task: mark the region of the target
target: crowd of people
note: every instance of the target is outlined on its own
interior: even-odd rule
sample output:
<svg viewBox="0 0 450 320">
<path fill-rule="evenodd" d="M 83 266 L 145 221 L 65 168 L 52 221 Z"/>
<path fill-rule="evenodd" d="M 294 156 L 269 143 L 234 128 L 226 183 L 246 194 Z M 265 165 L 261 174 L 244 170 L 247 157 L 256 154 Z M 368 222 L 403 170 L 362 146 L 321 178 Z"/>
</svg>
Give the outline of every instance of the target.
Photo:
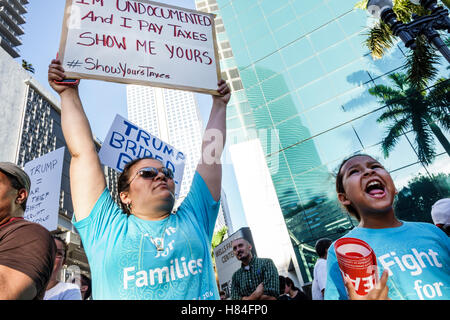
<svg viewBox="0 0 450 320">
<path fill-rule="evenodd" d="M 92 137 L 91 129 L 80 99 L 77 85 L 56 84 L 66 77 L 60 61 L 56 59 L 50 63 L 48 75 L 49 85 L 60 95 L 62 130 L 71 156 L 70 171 L 70 183 L 74 212 L 73 223 L 81 237 L 88 258 L 92 280 L 81 274 L 76 284 L 58 280 L 67 255 L 67 246 L 63 239 L 50 233 L 40 225 L 24 220 L 23 216 L 30 190 L 30 180 L 27 174 L 15 164 L 0 161 L 0 299 L 17 299 L 78 300 L 91 298 L 98 299 L 164 299 L 179 300 L 204 299 L 217 300 L 224 297 L 218 291 L 210 250 L 213 231 L 219 208 L 222 173 L 220 160 L 226 137 L 226 107 L 230 97 L 230 91 L 225 81 L 219 81 L 206 131 L 215 132 L 212 139 L 210 133 L 203 138 L 202 153 L 189 193 L 175 213 L 172 211 L 175 202 L 173 172 L 155 158 L 141 158 L 128 163 L 119 177 L 118 185 L 120 204 L 115 203 L 109 192 Z M 368 243 L 378 259 L 381 276 L 366 295 L 357 295 L 354 282 L 340 272 L 333 241 L 329 239 L 319 239 L 315 247 L 318 258 L 314 268 L 311 296 L 296 287 L 292 278 L 279 275 L 272 259 L 253 256 L 251 243 L 243 238 L 232 241 L 233 252 L 242 265 L 232 276 L 231 300 L 388 299 L 450 299 L 450 284 L 449 199 L 444 199 L 433 206 L 435 224 L 402 221 L 396 217 L 393 203 L 397 192 L 390 174 L 378 161 L 369 155 L 357 154 L 343 161 L 338 170 L 336 181 L 336 197 L 344 208 L 359 221 L 359 225 L 344 236 L 360 239 Z"/>
</svg>

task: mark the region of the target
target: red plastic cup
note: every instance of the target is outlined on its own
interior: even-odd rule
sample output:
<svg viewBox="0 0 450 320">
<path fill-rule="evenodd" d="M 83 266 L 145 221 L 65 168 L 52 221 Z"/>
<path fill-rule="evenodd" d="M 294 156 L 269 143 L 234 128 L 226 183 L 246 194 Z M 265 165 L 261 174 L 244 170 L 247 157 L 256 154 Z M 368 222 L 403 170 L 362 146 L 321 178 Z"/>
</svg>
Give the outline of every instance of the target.
<svg viewBox="0 0 450 320">
<path fill-rule="evenodd" d="M 365 242 L 359 239 L 353 238 L 341 238 L 335 242 L 335 250 L 339 267 L 343 277 L 348 276 L 352 282 L 355 288 L 355 291 L 360 295 L 365 295 L 375 286 L 378 277 L 376 256 L 370 246 Z"/>
</svg>

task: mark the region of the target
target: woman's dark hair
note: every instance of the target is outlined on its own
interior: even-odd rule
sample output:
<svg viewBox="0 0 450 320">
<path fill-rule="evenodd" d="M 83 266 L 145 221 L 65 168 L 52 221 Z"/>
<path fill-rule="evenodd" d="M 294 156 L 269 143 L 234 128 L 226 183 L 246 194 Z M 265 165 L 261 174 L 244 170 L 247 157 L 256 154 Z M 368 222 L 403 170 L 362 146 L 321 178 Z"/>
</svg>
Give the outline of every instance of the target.
<svg viewBox="0 0 450 320">
<path fill-rule="evenodd" d="M 355 157 L 364 156 L 368 157 L 373 158 L 372 156 L 365 154 L 355 154 L 343 160 L 339 167 L 338 168 L 336 176 L 336 192 L 339 193 L 345 193 L 345 190 L 343 184 L 343 175 L 341 172 L 341 170 L 345 163 Z M 359 214 L 355 208 L 351 205 L 344 205 L 345 209 L 359 221 L 361 220 L 361 218 Z"/>
<path fill-rule="evenodd" d="M 65 241 L 61 236 L 61 233 L 53 233 L 51 235 L 54 240 L 58 240 L 59 241 L 63 244 L 64 250 L 64 256 L 63 261 L 65 262 L 67 257 L 68 245 Z"/>
<path fill-rule="evenodd" d="M 324 258 L 325 254 L 332 243 L 332 240 L 327 238 L 322 238 L 317 241 L 315 245 L 315 250 L 317 254 L 320 258 Z"/>
<path fill-rule="evenodd" d="M 132 170 L 130 170 L 132 166 L 140 161 L 145 159 L 158 160 L 152 157 L 145 157 L 141 158 L 135 159 L 129 162 L 125 165 L 123 170 L 119 176 L 118 181 L 118 190 L 119 196 L 121 192 L 128 191 L 129 189 L 129 182 L 131 171 Z M 124 212 L 128 214 L 132 214 L 129 210 L 126 205 L 121 202 L 120 204 Z"/>
<path fill-rule="evenodd" d="M 296 287 L 293 281 L 293 280 L 288 277 L 285 277 L 285 281 L 286 285 L 290 287 L 292 289 L 296 291 L 300 291 L 300 289 Z"/>
<path fill-rule="evenodd" d="M 80 274 L 80 279 L 81 285 L 85 285 L 88 287 L 85 294 L 84 299 L 84 300 L 88 299 L 91 295 L 92 289 L 91 279 L 85 275 L 84 274 Z"/>
</svg>

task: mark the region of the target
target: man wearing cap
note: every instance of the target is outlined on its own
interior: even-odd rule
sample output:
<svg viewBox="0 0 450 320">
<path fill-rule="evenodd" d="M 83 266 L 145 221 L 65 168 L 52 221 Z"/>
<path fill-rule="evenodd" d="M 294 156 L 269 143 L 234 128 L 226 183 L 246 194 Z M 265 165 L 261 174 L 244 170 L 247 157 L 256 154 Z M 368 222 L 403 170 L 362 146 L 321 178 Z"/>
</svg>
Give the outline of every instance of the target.
<svg viewBox="0 0 450 320">
<path fill-rule="evenodd" d="M 450 198 L 443 198 L 445 199 L 441 199 L 434 203 L 432 207 L 431 212 L 432 219 L 435 225 L 437 226 L 447 234 L 447 236 L 450 236 Z"/>
<path fill-rule="evenodd" d="M 27 174 L 15 164 L 7 162 L 0 162 L 0 300 L 19 299 L 42 299 L 53 268 L 53 263 L 56 252 L 55 244 L 49 232 L 43 227 L 38 224 L 27 221 L 23 219 L 26 203 L 30 190 L 30 180 Z"/>
</svg>

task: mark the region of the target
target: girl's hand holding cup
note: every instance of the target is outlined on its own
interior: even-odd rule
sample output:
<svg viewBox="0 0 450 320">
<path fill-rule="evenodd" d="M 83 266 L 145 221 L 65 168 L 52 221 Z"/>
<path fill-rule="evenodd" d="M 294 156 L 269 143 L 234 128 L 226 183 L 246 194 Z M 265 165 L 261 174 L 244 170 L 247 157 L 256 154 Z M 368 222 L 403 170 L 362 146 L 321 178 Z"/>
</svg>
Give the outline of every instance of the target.
<svg viewBox="0 0 450 320">
<path fill-rule="evenodd" d="M 344 279 L 344 284 L 347 290 L 348 295 L 350 300 L 390 300 L 388 293 L 389 289 L 387 285 L 388 276 L 389 272 L 386 270 L 384 270 L 380 279 L 375 285 L 373 289 L 372 289 L 365 295 L 359 295 L 356 291 L 350 278 L 347 275 Z"/>
</svg>

